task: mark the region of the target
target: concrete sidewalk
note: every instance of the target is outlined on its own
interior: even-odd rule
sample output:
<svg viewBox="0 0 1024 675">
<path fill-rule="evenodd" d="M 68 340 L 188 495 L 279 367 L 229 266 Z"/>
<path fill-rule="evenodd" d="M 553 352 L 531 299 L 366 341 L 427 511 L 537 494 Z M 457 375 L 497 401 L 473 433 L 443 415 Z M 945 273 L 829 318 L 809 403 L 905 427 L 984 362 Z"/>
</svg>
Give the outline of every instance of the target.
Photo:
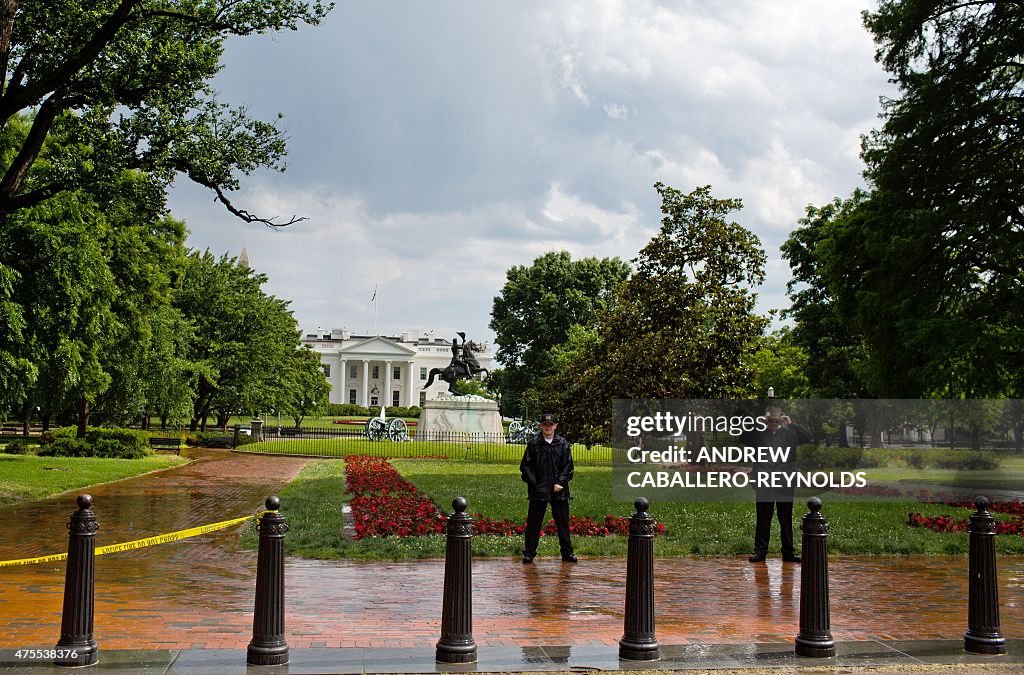
<svg viewBox="0 0 1024 675">
<path fill-rule="evenodd" d="M 304 673 L 387 673 L 486 672 L 547 672 L 684 670 L 734 672 L 916 672 L 939 673 L 1024 673 L 1024 640 L 1009 641 L 1007 656 L 981 656 L 964 654 L 960 641 L 865 641 L 838 644 L 835 658 L 817 659 L 795 657 L 792 646 L 779 643 L 739 645 L 693 644 L 663 646 L 661 660 L 644 662 L 619 660 L 616 648 L 604 646 L 481 647 L 475 664 L 456 665 L 435 663 L 433 649 L 291 649 L 289 663 L 281 666 L 245 666 L 246 650 L 170 650 L 154 651 L 102 650 L 98 665 L 82 672 L 122 672 L 164 674 L 270 675 Z M 65 673 L 69 670 L 44 663 L 13 662 L 7 652 L 0 653 L 0 672 Z"/>
</svg>

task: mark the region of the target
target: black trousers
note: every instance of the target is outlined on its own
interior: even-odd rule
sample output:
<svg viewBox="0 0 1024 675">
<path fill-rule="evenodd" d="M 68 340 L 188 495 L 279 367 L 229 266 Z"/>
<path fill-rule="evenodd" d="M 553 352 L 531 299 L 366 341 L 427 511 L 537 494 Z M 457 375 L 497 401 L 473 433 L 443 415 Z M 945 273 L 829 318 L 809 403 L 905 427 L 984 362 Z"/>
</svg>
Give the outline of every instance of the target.
<svg viewBox="0 0 1024 675">
<path fill-rule="evenodd" d="M 793 501 L 756 501 L 756 523 L 754 549 L 755 553 L 767 553 L 769 548 L 771 524 L 773 512 L 777 513 L 780 526 L 781 544 L 781 551 L 784 556 L 795 553 L 793 537 L 793 523 L 792 519 L 793 509 Z"/>
<path fill-rule="evenodd" d="M 538 500 L 530 499 L 525 533 L 524 556 L 531 557 L 536 555 L 541 531 L 548 504 L 548 500 Z M 562 556 L 573 555 L 573 550 L 569 530 L 569 500 L 552 500 L 550 504 L 558 535 L 560 551 Z"/>
</svg>

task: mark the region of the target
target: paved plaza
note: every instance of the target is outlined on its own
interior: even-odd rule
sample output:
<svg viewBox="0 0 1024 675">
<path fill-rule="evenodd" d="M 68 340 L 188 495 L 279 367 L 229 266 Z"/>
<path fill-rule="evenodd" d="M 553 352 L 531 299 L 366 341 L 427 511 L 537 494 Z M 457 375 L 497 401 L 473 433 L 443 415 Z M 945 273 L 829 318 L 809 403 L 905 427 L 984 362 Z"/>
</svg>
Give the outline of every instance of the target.
<svg viewBox="0 0 1024 675">
<path fill-rule="evenodd" d="M 96 566 L 95 637 L 105 658 L 115 658 L 115 650 L 143 650 L 161 673 L 176 659 L 237 659 L 251 639 L 255 554 L 237 545 L 240 526 L 188 540 L 99 557 Z M 608 668 L 623 630 L 624 559 L 584 559 L 574 567 L 546 557 L 527 567 L 510 557 L 473 561 L 474 635 L 483 655 L 510 666 L 509 658 L 545 669 L 566 669 L 595 658 Z M 365 670 L 381 649 L 400 659 L 376 670 L 396 670 L 425 658 L 430 662 L 440 631 L 443 561 L 396 562 L 326 561 L 286 560 L 286 639 L 314 672 L 318 654 L 341 648 Z M 738 557 L 656 559 L 657 634 L 660 642 L 693 661 L 730 654 L 722 663 L 752 664 L 735 655 L 788 654 L 798 627 L 800 567 L 773 560 L 755 566 Z M 897 644 L 931 648 L 961 639 L 966 628 L 967 557 L 885 557 L 831 556 L 830 563 L 832 630 L 837 642 L 902 662 Z M 90 488 L 99 525 L 97 546 L 121 542 L 258 512 L 265 498 L 293 478 L 307 460 L 202 451 L 197 462 L 184 467 Z M 51 648 L 59 637 L 64 563 L 0 568 L 0 648 Z M 66 518 L 74 508 L 73 495 L 0 509 L 6 531 L 0 544 L 0 561 L 66 551 Z M 999 562 L 1001 617 L 1005 637 L 1017 638 L 1024 623 L 1024 558 L 1001 558 Z M 1019 642 L 1011 640 L 1010 660 L 1021 653 Z"/>
</svg>

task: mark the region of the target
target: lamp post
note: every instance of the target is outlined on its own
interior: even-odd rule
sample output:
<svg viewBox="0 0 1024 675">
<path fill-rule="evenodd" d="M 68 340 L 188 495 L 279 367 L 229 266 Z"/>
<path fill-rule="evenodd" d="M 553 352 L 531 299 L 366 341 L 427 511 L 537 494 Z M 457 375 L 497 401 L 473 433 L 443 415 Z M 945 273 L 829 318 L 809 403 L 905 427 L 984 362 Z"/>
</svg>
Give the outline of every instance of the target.
<svg viewBox="0 0 1024 675">
<path fill-rule="evenodd" d="M 775 392 L 774 387 L 769 387 L 767 393 L 767 398 L 770 399 L 774 399 L 775 395 Z"/>
</svg>

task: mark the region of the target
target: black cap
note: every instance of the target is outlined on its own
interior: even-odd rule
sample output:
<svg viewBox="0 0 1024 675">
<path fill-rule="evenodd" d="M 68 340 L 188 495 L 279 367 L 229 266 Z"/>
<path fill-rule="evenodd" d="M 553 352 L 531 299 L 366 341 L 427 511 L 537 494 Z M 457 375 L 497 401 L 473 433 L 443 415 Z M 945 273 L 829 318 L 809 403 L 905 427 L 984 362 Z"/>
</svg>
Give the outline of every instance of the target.
<svg viewBox="0 0 1024 675">
<path fill-rule="evenodd" d="M 552 423 L 556 424 L 559 422 L 554 414 L 546 413 L 541 415 L 538 421 L 539 424 Z"/>
</svg>

